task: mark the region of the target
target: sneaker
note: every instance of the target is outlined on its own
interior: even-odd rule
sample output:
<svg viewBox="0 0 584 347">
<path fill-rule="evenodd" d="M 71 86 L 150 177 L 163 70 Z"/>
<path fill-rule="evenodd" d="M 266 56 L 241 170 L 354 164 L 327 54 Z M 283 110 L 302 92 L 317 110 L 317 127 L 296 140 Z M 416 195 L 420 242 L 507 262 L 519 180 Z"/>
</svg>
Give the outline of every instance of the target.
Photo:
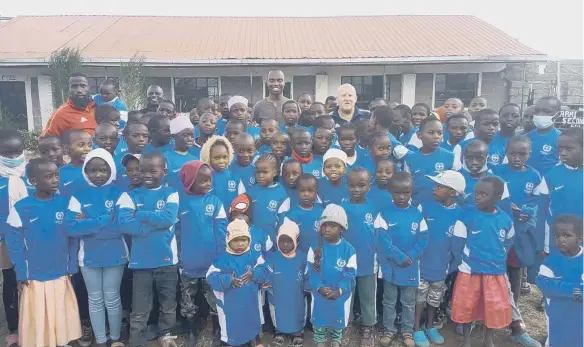
<svg viewBox="0 0 584 347">
<path fill-rule="evenodd" d="M 435 344 L 441 345 L 445 343 L 445 341 L 443 337 L 438 330 L 439 329 L 433 328 L 426 330 L 426 333 L 431 342 Z"/>
<path fill-rule="evenodd" d="M 430 344 L 424 332 L 424 331 L 419 330 L 421 331 L 418 331 L 414 332 L 413 337 L 414 342 L 416 346 L 421 347 L 428 347 L 431 345 Z"/>
<path fill-rule="evenodd" d="M 92 326 L 86 326 L 82 324 L 81 329 L 82 327 L 82 335 L 77 341 L 78 345 L 81 347 L 90 347 L 93 342 L 93 331 L 91 327 Z"/>
<path fill-rule="evenodd" d="M 173 335 L 168 334 L 163 336 L 162 336 L 158 339 L 161 346 L 162 347 L 178 347 L 177 343 L 176 342 L 177 336 L 173 336 Z"/>
<path fill-rule="evenodd" d="M 392 343 L 395 337 L 395 333 L 392 333 L 386 330 L 385 330 L 380 333 L 380 339 L 379 337 L 380 343 L 383 347 L 389 347 Z"/>
<path fill-rule="evenodd" d="M 402 333 L 401 336 L 402 336 L 403 344 L 407 347 L 415 347 L 416 345 L 416 344 L 411 333 Z"/>
<path fill-rule="evenodd" d="M 14 333 L 10 334 L 5 337 L 5 346 L 8 347 L 18 347 L 18 334 Z"/>
<path fill-rule="evenodd" d="M 374 334 L 373 327 L 367 326 L 363 326 L 361 332 L 361 334 L 360 347 L 373 347 L 375 344 Z"/>
<path fill-rule="evenodd" d="M 523 334 L 515 336 L 510 336 L 511 341 L 512 341 L 524 347 L 542 347 L 542 346 L 539 342 L 534 339 L 526 332 L 523 333 Z"/>
</svg>

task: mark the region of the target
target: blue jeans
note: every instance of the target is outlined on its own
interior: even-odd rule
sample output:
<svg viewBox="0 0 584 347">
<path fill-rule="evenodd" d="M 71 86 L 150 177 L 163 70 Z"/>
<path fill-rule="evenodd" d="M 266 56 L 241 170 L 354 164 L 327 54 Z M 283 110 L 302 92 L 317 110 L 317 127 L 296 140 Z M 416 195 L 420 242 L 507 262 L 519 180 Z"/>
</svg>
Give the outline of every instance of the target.
<svg viewBox="0 0 584 347">
<path fill-rule="evenodd" d="M 413 333 L 414 317 L 415 311 L 417 287 L 413 286 L 412 287 L 398 286 L 392 283 L 386 281 L 384 282 L 383 305 L 383 326 L 388 331 L 395 334 L 398 330 L 395 326 L 396 311 L 395 307 L 397 300 L 399 289 L 400 297 L 400 301 L 402 305 L 402 320 L 401 333 Z"/>
<path fill-rule="evenodd" d="M 121 311 L 120 286 L 125 266 L 114 266 L 110 267 L 80 267 L 87 289 L 88 295 L 89 315 L 97 343 L 106 343 L 106 320 L 104 308 L 107 309 L 108 319 L 110 330 L 110 336 L 112 340 L 118 340 L 120 337 L 122 312 Z"/>
</svg>

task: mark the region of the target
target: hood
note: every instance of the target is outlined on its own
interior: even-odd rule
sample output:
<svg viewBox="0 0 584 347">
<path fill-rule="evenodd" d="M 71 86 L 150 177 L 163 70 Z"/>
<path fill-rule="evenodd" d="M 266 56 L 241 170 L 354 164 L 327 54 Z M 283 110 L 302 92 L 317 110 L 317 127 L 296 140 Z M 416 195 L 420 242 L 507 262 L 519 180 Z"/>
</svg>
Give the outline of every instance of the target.
<svg viewBox="0 0 584 347">
<path fill-rule="evenodd" d="M 84 179 L 90 186 L 95 187 L 95 186 L 88 178 L 85 172 L 86 165 L 91 159 L 96 158 L 101 158 L 107 163 L 110 168 L 111 172 L 110 176 L 104 185 L 106 186 L 112 183 L 117 176 L 117 172 L 115 163 L 111 154 L 106 150 L 101 148 L 97 148 L 88 153 L 83 164 L 82 169 L 82 174 Z"/>
</svg>

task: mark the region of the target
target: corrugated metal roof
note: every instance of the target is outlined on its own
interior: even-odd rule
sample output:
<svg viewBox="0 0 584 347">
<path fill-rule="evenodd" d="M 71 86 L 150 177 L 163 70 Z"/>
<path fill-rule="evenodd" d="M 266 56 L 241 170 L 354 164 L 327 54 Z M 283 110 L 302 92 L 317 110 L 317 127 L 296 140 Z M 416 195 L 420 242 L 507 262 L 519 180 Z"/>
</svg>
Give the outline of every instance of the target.
<svg viewBox="0 0 584 347">
<path fill-rule="evenodd" d="M 152 61 L 238 60 L 295 59 L 360 59 L 426 57 L 511 57 L 542 56 L 540 52 L 528 47 L 491 25 L 473 16 L 385 16 L 298 18 L 282 17 L 148 17 L 114 16 L 22 16 L 0 24 L 0 61 L 21 60 L 46 60 L 53 51 L 66 47 L 79 47 L 85 59 L 96 61 L 117 61 L 130 58 L 137 52 Z"/>
</svg>

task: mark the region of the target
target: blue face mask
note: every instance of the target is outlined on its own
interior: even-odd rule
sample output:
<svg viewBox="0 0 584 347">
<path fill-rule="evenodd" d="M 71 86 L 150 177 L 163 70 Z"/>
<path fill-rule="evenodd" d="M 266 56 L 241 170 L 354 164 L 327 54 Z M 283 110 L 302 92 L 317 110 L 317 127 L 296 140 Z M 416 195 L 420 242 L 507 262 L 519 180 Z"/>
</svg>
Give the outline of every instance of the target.
<svg viewBox="0 0 584 347">
<path fill-rule="evenodd" d="M 5 158 L 7 157 L 0 156 L 0 165 L 2 165 L 9 168 L 15 168 L 21 165 L 25 162 L 25 158 L 24 153 L 19 156 L 15 158 Z"/>
</svg>

